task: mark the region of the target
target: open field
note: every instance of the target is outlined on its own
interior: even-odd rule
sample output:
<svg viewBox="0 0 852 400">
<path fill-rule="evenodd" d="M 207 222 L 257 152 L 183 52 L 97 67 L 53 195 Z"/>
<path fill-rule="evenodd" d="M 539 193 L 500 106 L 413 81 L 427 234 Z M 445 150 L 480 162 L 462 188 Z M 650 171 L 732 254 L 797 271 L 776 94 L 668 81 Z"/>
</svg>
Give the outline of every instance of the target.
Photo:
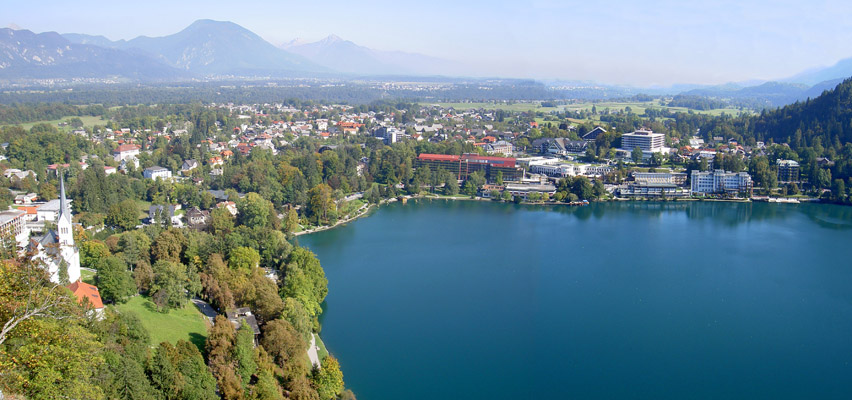
<svg viewBox="0 0 852 400">
<path fill-rule="evenodd" d="M 523 112 L 533 110 L 547 113 L 559 110 L 559 107 L 542 107 L 540 102 L 453 102 L 449 103 L 441 102 L 437 103 L 431 102 L 422 102 L 421 105 L 427 106 L 436 104 L 446 108 L 451 107 L 457 110 L 478 109 L 494 110 L 499 109 L 508 111 Z"/>
<path fill-rule="evenodd" d="M 671 107 L 660 105 L 660 101 L 637 102 L 587 102 L 571 104 L 561 106 L 562 109 L 570 111 L 590 111 L 594 106 L 599 113 L 607 109 L 611 112 L 620 111 L 625 111 L 628 106 L 633 113 L 640 115 L 644 113 L 647 108 L 651 108 L 669 110 L 675 112 L 687 112 L 690 110 L 685 107 Z M 723 108 L 725 109 L 701 110 L 691 110 L 697 114 L 705 114 L 718 116 L 724 113 L 731 115 L 736 115 L 743 111 L 735 108 Z"/>
<path fill-rule="evenodd" d="M 444 102 L 434 103 L 424 102 L 420 105 L 439 105 L 443 107 L 452 107 L 458 110 L 477 109 L 481 108 L 488 110 L 502 109 L 507 111 L 524 112 L 532 110 L 546 114 L 557 111 L 591 111 L 593 105 L 599 113 L 607 109 L 611 112 L 624 111 L 629 107 L 633 113 L 640 115 L 648 108 L 662 109 L 677 112 L 689 112 L 687 107 L 669 107 L 660 104 L 659 100 L 644 102 L 586 102 L 561 105 L 554 107 L 542 107 L 540 102 L 454 102 L 450 103 Z M 697 114 L 704 114 L 718 116 L 724 113 L 731 115 L 736 115 L 744 111 L 736 108 L 725 108 L 709 110 L 691 110 Z M 588 122 L 600 119 L 596 118 L 588 120 L 577 120 L 574 122 Z M 546 118 L 536 118 L 539 123 L 546 122 Z"/>
<path fill-rule="evenodd" d="M 198 346 L 200 350 L 204 348 L 207 332 L 207 324 L 205 318 L 193 304 L 187 301 L 183 309 L 172 309 L 167 313 L 161 313 L 157 311 L 155 306 L 146 296 L 135 296 L 126 303 L 117 305 L 117 309 L 122 312 L 135 312 L 149 333 L 152 347 L 164 341 L 174 344 L 179 340 L 187 340 Z"/>
<path fill-rule="evenodd" d="M 149 217 L 150 206 L 153 204 L 149 201 L 139 200 L 135 200 L 139 208 L 139 220 L 143 220 Z"/>
<path fill-rule="evenodd" d="M 62 122 L 67 121 L 75 117 L 73 116 L 69 116 L 61 119 L 45 121 L 38 121 L 20 124 L 21 127 L 28 130 L 33 126 L 37 124 L 44 123 L 54 126 L 61 130 L 65 130 L 69 131 L 73 129 L 68 126 L 57 126 Z M 82 116 L 79 117 L 84 124 L 85 127 L 92 127 L 95 125 L 103 125 L 107 122 L 100 117 L 90 116 Z"/>
</svg>

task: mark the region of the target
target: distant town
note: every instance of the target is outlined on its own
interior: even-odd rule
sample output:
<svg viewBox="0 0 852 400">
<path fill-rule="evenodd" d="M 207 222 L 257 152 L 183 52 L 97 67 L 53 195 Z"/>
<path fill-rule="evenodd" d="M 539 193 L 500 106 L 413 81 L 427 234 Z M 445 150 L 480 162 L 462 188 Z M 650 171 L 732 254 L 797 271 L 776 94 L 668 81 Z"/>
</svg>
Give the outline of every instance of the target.
<svg viewBox="0 0 852 400">
<path fill-rule="evenodd" d="M 717 156 L 739 159 L 742 167 L 754 156 L 765 156 L 769 150 L 763 141 L 749 145 L 721 136 L 706 137 L 699 132 L 683 141 L 643 128 L 628 132 L 612 132 L 614 128 L 562 122 L 560 128 L 568 137 L 541 137 L 542 126 L 532 118 L 526 123 L 519 114 L 509 124 L 500 110 L 449 108 L 433 105 L 424 105 L 414 109 L 414 116 L 403 117 L 412 109 L 391 112 L 359 111 L 348 105 L 315 105 L 299 108 L 282 104 L 247 105 L 211 104 L 204 108 L 229 117 L 233 126 L 224 131 L 222 120 L 211 121 L 216 135 L 202 138 L 193 153 L 204 157 L 186 158 L 169 157 L 167 165 L 155 165 L 151 157 L 155 149 L 171 147 L 194 135 L 197 128 L 189 121 L 164 123 L 160 128 L 143 128 L 109 122 L 114 128 L 78 128 L 69 130 L 71 135 L 90 141 L 93 146 L 105 146 L 111 152 L 97 161 L 104 175 L 141 173 L 143 179 L 165 181 L 199 186 L 224 175 L 228 164 L 235 156 L 248 157 L 254 152 L 265 151 L 274 156 L 285 151 L 299 141 L 313 140 L 319 154 L 352 146 L 393 145 L 404 142 L 442 144 L 454 143 L 460 154 L 419 153 L 410 168 L 449 173 L 460 185 L 477 173 L 484 179 L 471 197 L 538 202 L 577 202 L 590 199 L 557 195 L 557 188 L 561 179 L 580 177 L 603 184 L 608 199 L 748 199 L 753 197 L 754 181 L 748 172 L 727 170 L 716 162 Z M 40 171 L 11 168 L 6 155 L 0 157 L 6 166 L 3 172 L 14 199 L 11 209 L 2 213 L 1 227 L 15 236 L 19 247 L 24 247 L 32 233 L 40 233 L 58 220 L 59 200 L 43 197 L 24 189 L 37 187 L 39 180 L 57 179 L 62 171 L 87 169 L 96 155 L 83 154 L 79 159 L 59 164 L 50 164 Z M 156 213 L 165 213 L 173 226 L 205 227 L 210 211 L 194 207 L 177 214 L 182 204 L 158 204 L 151 206 L 144 223 L 154 223 Z M 797 161 L 777 159 L 774 168 L 778 184 L 805 187 Z M 235 214 L 236 209 L 223 190 L 207 190 L 217 200 L 216 207 L 223 207 Z M 610 148 L 600 158 L 595 154 L 602 141 L 618 136 L 621 144 Z M 355 166 L 358 175 L 363 176 L 371 160 L 363 156 Z M 422 188 L 433 190 L 446 184 L 422 182 Z"/>
<path fill-rule="evenodd" d="M 275 103 L 200 103 L 103 106 L 17 104 L 0 108 L 0 117 L 16 122 L 0 126 L 0 247 L 5 277 L 13 280 L 8 298 L 25 298 L 28 282 L 37 281 L 44 290 L 45 309 L 71 308 L 74 319 L 46 329 L 80 325 L 76 321 L 91 321 L 94 332 L 113 332 L 102 324 L 139 325 L 146 333 L 135 339 L 145 350 L 139 359 L 124 359 L 143 374 L 136 381 L 153 392 L 172 390 L 155 385 L 169 369 L 157 369 L 146 361 L 151 357 L 176 363 L 185 357 L 208 367 L 181 372 L 193 377 L 182 390 L 197 387 L 213 399 L 218 386 L 226 398 L 239 398 L 248 392 L 264 390 L 270 393 L 317 393 L 321 399 L 355 398 L 345 387 L 338 360 L 326 350 L 319 333 L 328 282 L 316 256 L 293 240 L 296 236 L 333 228 L 360 217 L 382 204 L 427 198 L 580 207 L 603 201 L 850 202 L 847 187 L 852 146 L 818 136 L 817 131 L 758 130 L 775 123 L 776 114 L 712 114 L 674 107 L 665 99 L 584 104 L 568 102 L 414 103 L 381 101 L 358 105 L 292 100 Z M 121 397 L 113 391 L 121 385 L 86 374 L 77 377 L 109 398 Z M 10 303 L 15 325 L 33 317 L 28 304 Z M 14 393 L 36 393 L 19 384 L 9 386 Z M 24 341 L 20 328 L 10 335 Z"/>
</svg>

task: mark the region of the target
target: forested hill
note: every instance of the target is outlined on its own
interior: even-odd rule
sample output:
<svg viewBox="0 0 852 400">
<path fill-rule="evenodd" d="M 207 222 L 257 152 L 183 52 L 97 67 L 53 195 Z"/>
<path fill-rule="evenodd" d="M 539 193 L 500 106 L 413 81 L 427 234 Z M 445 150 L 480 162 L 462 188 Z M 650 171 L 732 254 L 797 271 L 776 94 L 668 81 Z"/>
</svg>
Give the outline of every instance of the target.
<svg viewBox="0 0 852 400">
<path fill-rule="evenodd" d="M 787 143 L 795 149 L 806 147 L 831 147 L 839 151 L 844 144 L 852 142 L 852 79 L 847 79 L 833 89 L 825 92 L 817 98 L 795 103 L 752 118 L 753 122 L 745 127 L 750 129 L 758 140 L 767 140 L 771 138 L 774 142 Z"/>
</svg>

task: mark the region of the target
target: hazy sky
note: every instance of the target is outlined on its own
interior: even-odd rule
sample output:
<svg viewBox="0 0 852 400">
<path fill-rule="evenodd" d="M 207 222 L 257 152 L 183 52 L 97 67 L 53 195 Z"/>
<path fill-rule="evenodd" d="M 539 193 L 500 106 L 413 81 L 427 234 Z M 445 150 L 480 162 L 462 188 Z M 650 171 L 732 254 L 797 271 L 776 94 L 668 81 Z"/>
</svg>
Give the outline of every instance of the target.
<svg viewBox="0 0 852 400">
<path fill-rule="evenodd" d="M 848 0 L 823 1 L 819 0 L 727 1 L 652 0 L 638 1 L 604 0 L 562 1 L 558 0 L 468 1 L 464 0 L 394 1 L 309 0 L 295 1 L 144 0 L 140 1 L 46 0 L 3 0 L 0 25 L 14 24 L 36 32 L 55 31 L 105 35 L 111 39 L 130 39 L 139 35 L 162 36 L 179 31 L 197 19 L 232 20 L 277 45 L 298 37 L 313 41 L 333 33 L 374 49 L 416 52 L 463 62 L 478 76 L 492 76 L 570 79 L 640 85 L 666 85 L 676 83 L 719 83 L 757 79 L 780 79 L 810 68 L 830 65 L 852 55 L 852 3 Z"/>
</svg>

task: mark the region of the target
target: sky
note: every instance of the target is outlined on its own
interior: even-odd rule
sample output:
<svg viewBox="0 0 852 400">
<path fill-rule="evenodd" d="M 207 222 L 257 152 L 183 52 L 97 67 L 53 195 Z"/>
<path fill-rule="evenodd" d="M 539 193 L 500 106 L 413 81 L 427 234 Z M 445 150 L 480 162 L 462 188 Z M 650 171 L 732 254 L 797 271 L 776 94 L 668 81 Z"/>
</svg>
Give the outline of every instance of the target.
<svg viewBox="0 0 852 400">
<path fill-rule="evenodd" d="M 381 0 L 251 1 L 187 0 L 103 1 L 87 0 L 3 0 L 0 26 L 15 26 L 37 32 L 81 33 L 105 36 L 113 40 L 147 36 L 165 36 L 179 31 L 198 19 L 233 21 L 277 45 L 298 38 L 312 42 L 332 34 L 373 49 L 415 52 L 462 63 L 465 75 L 588 81 L 639 86 L 665 86 L 675 84 L 712 84 L 785 78 L 811 68 L 828 66 L 852 55 L 852 2 L 845 0 L 702 1 L 674 0 L 586 0 L 582 1 L 536 0 L 431 0 L 427 1 Z"/>
</svg>

